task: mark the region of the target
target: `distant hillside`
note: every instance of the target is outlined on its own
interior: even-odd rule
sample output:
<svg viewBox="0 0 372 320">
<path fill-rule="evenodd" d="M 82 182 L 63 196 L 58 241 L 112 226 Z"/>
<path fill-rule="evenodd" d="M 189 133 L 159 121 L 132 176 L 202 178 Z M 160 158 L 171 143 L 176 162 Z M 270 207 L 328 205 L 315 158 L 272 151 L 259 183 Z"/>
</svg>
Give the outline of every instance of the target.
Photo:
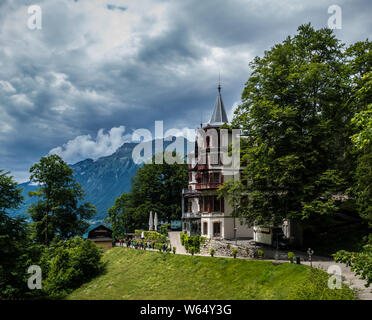
<svg viewBox="0 0 372 320">
<path fill-rule="evenodd" d="M 131 179 L 140 165 L 135 164 L 132 158 L 132 152 L 137 143 L 126 143 L 110 156 L 102 157 L 96 160 L 88 159 L 79 162 L 70 166 L 74 171 L 75 179 L 81 184 L 83 189 L 86 193 L 85 201 L 88 201 L 97 207 L 97 212 L 91 220 L 92 224 L 97 223 L 102 221 L 106 215 L 107 211 L 114 203 L 116 198 L 123 193 L 130 191 L 131 183 Z M 24 205 L 12 215 L 17 216 L 23 215 L 27 217 L 28 215 L 26 211 L 30 204 L 35 200 L 28 197 L 28 192 L 36 190 L 37 186 L 32 185 L 28 182 L 20 185 L 23 189 L 23 194 L 25 198 Z M 165 149 L 171 142 L 164 142 Z M 154 141 L 149 141 L 153 146 L 152 150 L 154 150 Z M 186 153 L 186 145 L 184 151 Z"/>
</svg>

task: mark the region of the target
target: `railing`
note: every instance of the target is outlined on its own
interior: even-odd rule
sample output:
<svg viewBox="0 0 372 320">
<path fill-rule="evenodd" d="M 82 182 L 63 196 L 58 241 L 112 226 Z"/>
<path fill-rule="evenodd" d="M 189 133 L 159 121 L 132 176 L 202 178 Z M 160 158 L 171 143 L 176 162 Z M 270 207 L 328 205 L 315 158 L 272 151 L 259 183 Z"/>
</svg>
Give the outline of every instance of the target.
<svg viewBox="0 0 372 320">
<path fill-rule="evenodd" d="M 183 189 L 182 193 L 184 194 L 182 195 L 193 195 L 198 194 L 198 191 L 194 189 L 191 190 L 187 189 Z"/>
<path fill-rule="evenodd" d="M 207 183 L 205 184 L 198 184 L 195 186 L 197 190 L 206 189 L 216 189 L 218 188 L 223 184 L 219 183 Z"/>
<path fill-rule="evenodd" d="M 191 213 L 187 212 L 183 214 L 182 217 L 183 219 L 188 218 L 200 218 L 201 216 L 201 214 L 199 213 Z"/>
<path fill-rule="evenodd" d="M 208 170 L 208 165 L 206 164 L 198 164 L 197 167 L 198 172 L 199 171 Z"/>
</svg>

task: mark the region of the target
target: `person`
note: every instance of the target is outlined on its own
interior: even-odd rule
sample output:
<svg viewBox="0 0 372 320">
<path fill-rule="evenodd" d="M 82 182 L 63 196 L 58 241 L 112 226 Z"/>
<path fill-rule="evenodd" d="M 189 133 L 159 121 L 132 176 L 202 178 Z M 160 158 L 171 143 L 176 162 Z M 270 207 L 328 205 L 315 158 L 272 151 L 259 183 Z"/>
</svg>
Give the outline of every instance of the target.
<svg viewBox="0 0 372 320">
<path fill-rule="evenodd" d="M 121 237 L 119 241 L 120 242 L 120 246 L 123 246 L 123 239 Z"/>
</svg>

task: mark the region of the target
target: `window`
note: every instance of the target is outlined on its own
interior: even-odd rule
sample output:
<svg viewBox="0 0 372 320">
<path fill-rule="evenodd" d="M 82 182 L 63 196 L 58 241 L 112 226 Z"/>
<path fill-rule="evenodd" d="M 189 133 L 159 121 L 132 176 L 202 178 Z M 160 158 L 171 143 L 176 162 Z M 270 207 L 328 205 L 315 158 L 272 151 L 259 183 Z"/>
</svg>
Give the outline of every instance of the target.
<svg viewBox="0 0 372 320">
<path fill-rule="evenodd" d="M 208 212 L 209 206 L 209 199 L 208 197 L 204 197 L 204 212 Z"/>
<path fill-rule="evenodd" d="M 215 183 L 220 183 L 220 173 L 216 172 L 218 173 L 214 172 L 216 173 L 213 173 L 213 178 L 212 182 Z"/>
<path fill-rule="evenodd" d="M 220 207 L 220 199 L 217 199 L 217 196 L 212 197 L 214 198 L 214 204 L 213 211 L 215 212 L 219 212 L 221 208 Z"/>
<path fill-rule="evenodd" d="M 207 222 L 203 222 L 203 234 L 206 235 L 208 234 L 208 223 Z"/>
<path fill-rule="evenodd" d="M 221 235 L 221 222 L 214 222 L 213 225 L 213 236 L 216 237 L 220 237 Z"/>
</svg>

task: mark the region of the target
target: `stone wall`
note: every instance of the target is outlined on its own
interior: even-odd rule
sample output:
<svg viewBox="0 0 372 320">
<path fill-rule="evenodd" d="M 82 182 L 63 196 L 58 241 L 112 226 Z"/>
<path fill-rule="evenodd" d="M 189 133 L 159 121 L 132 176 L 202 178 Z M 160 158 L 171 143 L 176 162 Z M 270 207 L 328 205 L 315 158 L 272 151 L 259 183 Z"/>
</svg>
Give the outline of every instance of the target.
<svg viewBox="0 0 372 320">
<path fill-rule="evenodd" d="M 201 254 L 210 255 L 210 248 L 214 248 L 215 252 L 214 255 L 217 256 L 228 256 L 232 257 L 232 251 L 235 247 L 238 251 L 237 257 L 238 256 L 239 257 L 252 258 L 253 260 L 255 250 L 254 246 L 247 246 L 237 245 L 223 241 L 217 240 L 207 240 L 202 246 L 201 244 L 200 252 Z"/>
<path fill-rule="evenodd" d="M 242 257 L 246 258 L 251 259 L 257 258 L 257 252 L 260 248 L 264 253 L 264 259 L 287 260 L 287 251 L 277 251 L 273 248 L 268 246 L 255 244 L 253 241 L 244 241 L 238 240 L 236 245 L 234 241 L 209 239 L 200 247 L 200 253 L 206 255 L 210 255 L 210 248 L 214 248 L 215 250 L 214 256 L 223 256 L 232 257 L 232 251 L 235 247 L 238 251 L 237 257 Z"/>
</svg>

